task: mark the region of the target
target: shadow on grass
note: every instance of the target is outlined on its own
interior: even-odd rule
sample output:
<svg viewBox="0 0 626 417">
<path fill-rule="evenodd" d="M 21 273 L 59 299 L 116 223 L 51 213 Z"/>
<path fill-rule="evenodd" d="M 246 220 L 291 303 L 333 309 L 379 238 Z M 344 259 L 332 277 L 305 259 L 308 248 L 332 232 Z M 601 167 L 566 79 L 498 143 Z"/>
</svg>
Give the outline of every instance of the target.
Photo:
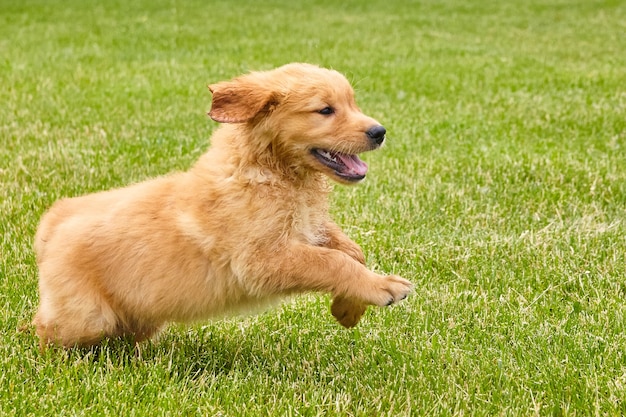
<svg viewBox="0 0 626 417">
<path fill-rule="evenodd" d="M 143 359 L 150 361 L 160 361 L 167 360 L 172 368 L 172 372 L 182 377 L 196 378 L 207 373 L 214 375 L 225 375 L 234 372 L 242 373 L 252 369 L 259 373 L 271 360 L 257 344 L 259 340 L 249 335 L 220 331 L 212 332 L 210 326 L 204 326 L 200 329 L 190 329 L 183 334 L 177 333 L 170 333 L 153 342 L 149 342 L 146 350 L 143 354 Z"/>
<path fill-rule="evenodd" d="M 259 339 L 251 335 L 212 330 L 211 326 L 204 326 L 200 328 L 179 328 L 175 331 L 167 330 L 155 339 L 137 344 L 130 338 L 105 339 L 98 345 L 87 348 L 77 347 L 68 349 L 52 346 L 47 347 L 44 351 L 40 351 L 37 338 L 33 331 L 24 331 L 21 338 L 24 345 L 32 345 L 36 360 L 41 365 L 74 366 L 79 364 L 114 372 L 122 370 L 126 371 L 148 367 L 159 369 L 173 379 L 195 379 L 202 375 L 211 374 L 215 376 L 222 376 L 234 372 L 246 372 L 250 369 L 262 372 L 272 360 L 258 344 Z"/>
</svg>

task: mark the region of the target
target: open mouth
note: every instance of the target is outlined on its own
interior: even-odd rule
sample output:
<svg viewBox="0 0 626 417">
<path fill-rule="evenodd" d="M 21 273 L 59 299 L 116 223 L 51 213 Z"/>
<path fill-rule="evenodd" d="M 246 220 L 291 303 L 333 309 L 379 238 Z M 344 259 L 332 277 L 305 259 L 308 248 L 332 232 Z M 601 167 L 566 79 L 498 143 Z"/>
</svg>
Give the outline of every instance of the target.
<svg viewBox="0 0 626 417">
<path fill-rule="evenodd" d="M 360 159 L 356 154 L 348 154 L 316 148 L 311 151 L 318 161 L 329 168 L 333 170 L 336 175 L 341 178 L 350 181 L 357 181 L 361 180 L 365 177 L 368 168 L 367 164 Z"/>
</svg>

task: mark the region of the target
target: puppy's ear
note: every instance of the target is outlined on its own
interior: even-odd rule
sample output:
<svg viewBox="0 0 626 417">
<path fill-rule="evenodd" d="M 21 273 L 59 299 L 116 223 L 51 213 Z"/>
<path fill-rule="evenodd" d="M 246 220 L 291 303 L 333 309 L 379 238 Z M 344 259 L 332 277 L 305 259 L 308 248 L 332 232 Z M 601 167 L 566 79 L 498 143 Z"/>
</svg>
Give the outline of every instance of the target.
<svg viewBox="0 0 626 417">
<path fill-rule="evenodd" d="M 210 85 L 209 88 L 213 95 L 212 101 L 212 105 L 209 115 L 213 120 L 223 123 L 240 123 L 248 121 L 252 119 L 268 105 L 275 100 L 275 95 L 271 89 L 261 83 L 253 73 L 230 81 L 226 81 Z"/>
</svg>

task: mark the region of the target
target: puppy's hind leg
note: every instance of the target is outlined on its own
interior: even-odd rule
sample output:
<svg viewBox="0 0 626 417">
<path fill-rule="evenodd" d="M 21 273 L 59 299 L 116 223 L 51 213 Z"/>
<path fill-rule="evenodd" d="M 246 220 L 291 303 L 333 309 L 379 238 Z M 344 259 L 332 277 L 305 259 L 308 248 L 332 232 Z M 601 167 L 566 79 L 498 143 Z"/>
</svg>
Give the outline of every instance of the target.
<svg viewBox="0 0 626 417">
<path fill-rule="evenodd" d="M 76 346 L 86 347 L 98 344 L 104 337 L 117 336 L 119 326 L 117 316 L 104 298 L 97 293 L 85 291 L 76 285 L 69 285 L 56 292 L 46 288 L 45 281 L 40 283 L 41 300 L 39 308 L 34 318 L 33 322 L 40 340 L 40 346 L 43 350 L 47 345 L 54 344 L 68 348 Z M 70 284 L 71 280 L 65 283 Z"/>
</svg>

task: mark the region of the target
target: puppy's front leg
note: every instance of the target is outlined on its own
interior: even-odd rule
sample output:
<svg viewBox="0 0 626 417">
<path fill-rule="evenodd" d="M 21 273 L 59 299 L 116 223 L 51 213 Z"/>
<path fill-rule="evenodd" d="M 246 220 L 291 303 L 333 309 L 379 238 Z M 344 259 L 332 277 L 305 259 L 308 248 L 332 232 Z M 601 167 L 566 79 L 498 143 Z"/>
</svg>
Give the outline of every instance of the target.
<svg viewBox="0 0 626 417">
<path fill-rule="evenodd" d="M 340 295 L 333 299 L 331 307 L 331 313 L 341 325 L 347 328 L 354 327 L 360 320 L 367 308 L 368 305 L 359 300 L 350 298 Z M 344 233 L 339 226 L 334 223 L 330 222 L 326 224 L 327 238 L 327 247 L 341 251 L 347 254 L 359 263 L 365 265 L 365 258 L 361 248 Z"/>
<path fill-rule="evenodd" d="M 361 248 L 358 244 L 353 241 L 343 232 L 339 226 L 332 222 L 328 222 L 325 226 L 325 228 L 327 239 L 325 246 L 329 248 L 341 251 L 347 254 L 361 264 L 365 265 L 365 258 Z"/>
<path fill-rule="evenodd" d="M 261 267 L 264 272 L 265 279 L 262 285 L 266 287 L 266 291 L 277 292 L 295 292 L 318 291 L 330 292 L 336 298 L 355 300 L 362 304 L 385 306 L 404 299 L 412 289 L 412 283 L 396 275 L 384 276 L 374 273 L 345 253 L 337 250 L 324 247 L 313 246 L 294 241 L 281 251 L 281 255 L 277 259 L 276 252 L 259 257 L 264 260 Z"/>
<path fill-rule="evenodd" d="M 349 328 L 356 326 L 367 309 L 367 305 L 360 301 L 342 296 L 337 296 L 333 298 L 331 306 L 331 313 L 342 326 Z"/>
</svg>

